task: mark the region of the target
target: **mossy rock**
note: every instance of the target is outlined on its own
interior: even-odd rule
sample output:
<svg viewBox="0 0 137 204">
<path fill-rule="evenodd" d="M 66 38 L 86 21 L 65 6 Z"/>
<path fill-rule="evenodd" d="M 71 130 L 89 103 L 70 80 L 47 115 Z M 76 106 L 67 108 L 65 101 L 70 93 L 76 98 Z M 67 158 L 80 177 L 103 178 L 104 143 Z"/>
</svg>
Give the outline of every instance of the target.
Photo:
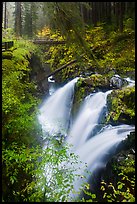
<svg viewBox="0 0 137 204">
<path fill-rule="evenodd" d="M 2 52 L 2 59 L 12 59 L 12 55 L 13 56 L 12 52 L 8 51 L 4 52 Z"/>
<path fill-rule="evenodd" d="M 79 87 L 76 85 L 75 89 L 74 102 L 73 101 L 72 115 L 76 115 L 82 102 L 86 96 L 86 91 L 85 87 Z"/>
<path fill-rule="evenodd" d="M 91 76 L 84 79 L 84 83 L 88 86 L 96 88 L 109 88 L 109 81 L 106 76 L 104 76 L 100 74 L 92 74 Z"/>
<path fill-rule="evenodd" d="M 79 78 L 76 84 L 75 89 L 74 103 L 72 112 L 75 114 L 77 113 L 77 109 L 78 110 L 80 105 L 86 96 L 89 95 L 89 94 L 99 90 L 99 89 L 101 90 L 105 89 L 109 89 L 109 82 L 108 78 L 100 74 L 92 74 L 91 76 L 84 78 Z"/>
<path fill-rule="evenodd" d="M 108 96 L 107 100 L 109 115 L 108 113 L 107 121 L 113 124 L 118 124 L 122 123 L 131 124 L 135 124 L 135 87 L 124 87 L 123 89 L 119 90 L 115 90 L 109 95 Z"/>
</svg>

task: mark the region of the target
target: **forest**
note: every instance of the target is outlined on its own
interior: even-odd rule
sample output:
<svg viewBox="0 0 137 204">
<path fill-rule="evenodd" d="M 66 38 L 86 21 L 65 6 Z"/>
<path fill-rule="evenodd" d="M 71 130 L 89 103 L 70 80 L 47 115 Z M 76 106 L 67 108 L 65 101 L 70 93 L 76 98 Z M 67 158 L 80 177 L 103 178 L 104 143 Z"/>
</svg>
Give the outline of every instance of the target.
<svg viewBox="0 0 137 204">
<path fill-rule="evenodd" d="M 1 202 L 135 202 L 135 2 L 2 2 L 2 198 Z"/>
</svg>

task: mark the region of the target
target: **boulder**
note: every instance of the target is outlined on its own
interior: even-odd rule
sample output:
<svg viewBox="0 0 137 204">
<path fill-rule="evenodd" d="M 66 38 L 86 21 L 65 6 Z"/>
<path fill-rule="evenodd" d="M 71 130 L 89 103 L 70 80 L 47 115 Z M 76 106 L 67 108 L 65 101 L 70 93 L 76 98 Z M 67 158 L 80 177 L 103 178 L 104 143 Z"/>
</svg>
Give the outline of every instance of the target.
<svg viewBox="0 0 137 204">
<path fill-rule="evenodd" d="M 115 88 L 121 88 L 123 84 L 123 80 L 119 75 L 115 75 L 111 77 L 110 82 L 110 86 L 114 87 Z"/>
</svg>

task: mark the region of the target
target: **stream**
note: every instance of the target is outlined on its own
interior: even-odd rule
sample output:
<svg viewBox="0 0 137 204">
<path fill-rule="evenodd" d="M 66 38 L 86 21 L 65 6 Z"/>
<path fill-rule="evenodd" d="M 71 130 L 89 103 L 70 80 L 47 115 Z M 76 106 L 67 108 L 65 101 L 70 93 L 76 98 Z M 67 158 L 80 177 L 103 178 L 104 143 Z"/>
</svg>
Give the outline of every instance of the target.
<svg viewBox="0 0 137 204">
<path fill-rule="evenodd" d="M 74 182 L 74 188 L 77 192 L 84 182 L 89 181 L 91 184 L 92 189 L 92 180 L 94 184 L 94 182 L 97 172 L 105 167 L 108 161 L 116 152 L 119 145 L 127 136 L 130 132 L 134 130 L 134 126 L 124 124 L 115 126 L 109 125 L 111 124 L 104 125 L 103 121 L 107 114 L 107 97 L 111 92 L 111 90 L 104 92 L 101 91 L 94 93 L 89 94 L 84 100 L 81 104 L 79 108 L 78 114 L 73 118 L 71 113 L 73 105 L 73 101 L 75 92 L 75 85 L 79 77 L 77 77 L 70 81 L 62 87 L 55 89 L 55 82 L 49 79 L 50 86 L 49 93 L 49 97 L 45 100 L 40 108 L 40 113 L 38 117 L 39 121 L 42 126 L 42 129 L 45 136 L 43 139 L 50 137 L 54 137 L 57 139 L 63 136 L 64 142 L 71 145 L 70 151 L 78 155 L 79 162 L 76 174 L 83 175 Z M 135 83 L 128 78 L 129 86 L 135 85 L 133 84 Z M 72 193 L 69 196 L 74 198 L 77 195 Z"/>
</svg>

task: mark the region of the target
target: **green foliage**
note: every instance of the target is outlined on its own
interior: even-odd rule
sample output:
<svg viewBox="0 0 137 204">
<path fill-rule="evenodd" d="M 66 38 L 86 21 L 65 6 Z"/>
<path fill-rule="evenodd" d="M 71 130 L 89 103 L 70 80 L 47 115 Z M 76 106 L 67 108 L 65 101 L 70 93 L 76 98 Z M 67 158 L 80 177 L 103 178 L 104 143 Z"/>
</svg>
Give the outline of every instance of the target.
<svg viewBox="0 0 137 204">
<path fill-rule="evenodd" d="M 32 53 L 36 53 L 37 51 L 36 47 L 30 43 L 22 40 L 20 41 L 15 41 L 15 45 L 13 50 L 11 60 L 7 59 L 3 59 L 2 64 L 3 73 L 2 90 L 2 102 L 3 126 L 2 130 L 3 136 L 3 150 L 2 154 L 3 170 L 2 183 L 3 181 L 3 202 L 10 202 L 12 201 L 17 202 L 21 201 L 34 202 L 44 201 L 47 202 L 68 201 L 69 195 L 73 188 L 73 183 L 76 178 L 76 174 L 74 178 L 74 164 L 76 160 L 75 155 L 68 153 L 68 148 L 64 146 L 62 148 L 55 140 L 53 146 L 47 146 L 44 151 L 41 147 L 36 146 L 38 143 L 38 139 L 42 135 L 41 128 L 37 120 L 37 115 L 38 111 L 37 108 L 39 101 L 34 95 L 36 90 L 35 84 L 29 80 L 29 73 L 31 70 L 29 66 L 29 60 Z M 72 164 L 69 164 L 70 160 Z"/>
<path fill-rule="evenodd" d="M 73 40 L 80 36 L 80 32 L 81 34 L 84 28 L 83 23 L 83 22 L 82 18 L 81 18 L 78 4 L 75 2 L 67 2 L 67 5 L 66 2 L 45 2 L 44 5 L 45 12 L 48 18 L 47 17 L 48 21 L 50 27 L 57 30 L 60 30 L 61 34 L 69 39 Z M 78 34 L 79 32 L 79 36 Z M 78 38 L 77 40 L 79 40 Z M 76 36 L 75 35 L 76 33 Z"/>
<path fill-rule="evenodd" d="M 74 175 L 76 158 L 74 154 L 68 152 L 68 147 L 65 146 L 61 147 L 57 141 L 51 141 L 54 142 L 53 146 L 47 146 L 43 151 L 42 147 L 37 146 L 40 142 L 40 136 L 42 136 L 41 126 L 39 124 L 37 120 L 38 109 L 37 108 L 39 101 L 35 96 L 36 89 L 36 85 L 30 81 L 29 76 L 31 69 L 29 62 L 32 55 L 37 53 L 38 49 L 32 43 L 22 40 L 18 41 L 14 41 L 14 46 L 12 50 L 12 59 L 3 59 L 2 64 L 3 75 L 2 82 L 2 108 L 3 120 L 2 135 L 3 139 L 2 152 L 3 174 L 2 176 L 3 188 L 3 202 L 17 202 L 21 201 L 34 202 L 44 201 L 47 202 L 68 201 L 69 195 L 73 188 L 73 182 L 78 176 Z"/>
<path fill-rule="evenodd" d="M 74 42 L 70 44 L 65 44 L 56 46 L 51 46 L 47 54 L 47 59 L 50 64 L 53 71 L 58 68 L 72 60 L 77 59 L 75 63 L 62 70 L 59 74 L 56 74 L 58 80 L 60 81 L 65 80 L 74 76 L 74 77 L 87 72 L 95 72 L 106 75 L 107 77 L 111 77 L 115 73 L 116 73 L 124 77 L 128 74 L 134 78 L 135 64 L 135 41 L 134 30 L 125 29 L 122 33 L 112 31 L 108 33 L 105 31 L 102 25 L 93 28 L 91 27 L 87 27 L 85 33 L 83 34 L 83 38 L 87 45 L 88 49 L 94 53 L 94 58 L 93 60 L 92 55 L 88 55 L 81 46 Z M 63 39 L 63 38 L 60 32 L 54 32 L 50 30 L 46 29 L 47 35 L 45 35 L 48 39 L 52 39 L 56 40 L 59 39 Z M 98 63 L 97 65 L 96 60 Z"/>
<path fill-rule="evenodd" d="M 102 180 L 101 185 L 101 190 L 103 194 L 102 196 L 103 202 L 135 202 L 135 155 L 131 153 L 131 148 L 134 148 L 135 144 L 134 142 L 132 145 L 128 145 L 127 150 L 124 150 L 117 155 L 116 155 L 115 159 L 112 160 L 111 165 L 111 176 L 106 182 Z M 129 138 L 130 140 L 130 134 L 129 137 L 126 142 L 127 143 L 129 144 L 130 143 Z"/>
<path fill-rule="evenodd" d="M 15 34 L 13 29 L 11 28 L 4 29 L 3 27 L 2 32 L 2 42 L 8 41 L 12 39 L 15 39 Z"/>
<path fill-rule="evenodd" d="M 28 135 L 30 135 L 33 143 L 36 138 L 34 135 L 39 135 L 40 128 L 37 124 L 36 112 L 37 112 L 38 99 L 34 96 L 35 90 L 36 92 L 35 84 L 29 80 L 29 75 L 30 69 L 29 64 L 29 60 L 31 56 L 31 52 L 34 52 L 35 47 L 32 43 L 21 40 L 22 41 L 14 41 L 15 44 L 12 51 L 12 59 L 3 59 L 2 64 L 3 77 L 2 78 L 2 103 L 3 125 L 3 140 L 9 143 L 12 141 L 23 141 L 27 143 L 30 139 Z"/>
<path fill-rule="evenodd" d="M 22 28 L 22 32 L 23 36 L 26 36 L 27 38 L 27 39 L 31 37 L 35 37 L 34 36 L 36 32 L 36 30 L 38 26 L 37 24 L 39 4 L 38 6 L 37 3 L 33 2 L 22 2 L 23 4 L 22 3 L 23 10 L 22 14 L 24 19 L 23 22 Z"/>
<path fill-rule="evenodd" d="M 125 29 L 131 30 L 135 29 L 135 24 L 133 18 L 127 18 L 124 23 L 125 27 Z"/>
<path fill-rule="evenodd" d="M 103 192 L 103 198 L 105 202 L 135 202 L 134 187 L 135 189 L 135 174 L 134 177 L 131 179 L 130 179 L 123 173 L 119 173 L 120 178 L 115 187 L 112 183 L 106 184 L 103 180 L 101 183 L 101 189 Z"/>
<path fill-rule="evenodd" d="M 78 177 L 74 174 L 75 170 L 75 164 L 77 161 L 77 157 L 73 154 L 68 152 L 69 146 L 62 146 L 56 141 L 52 141 L 53 145 L 52 146 L 48 146 L 44 149 L 38 146 L 34 148 L 35 147 L 28 148 L 25 144 L 19 145 L 16 143 L 11 143 L 10 147 L 6 148 L 4 143 L 3 146 L 3 165 L 5 170 L 3 173 L 3 198 L 5 202 L 13 201 L 20 202 L 18 201 L 33 202 L 62 202 L 60 201 L 66 202 L 68 201 L 70 192 L 72 192 L 73 188 L 73 181 Z M 5 178 L 7 182 L 5 184 Z M 6 193 L 11 192 L 8 194 Z"/>
<path fill-rule="evenodd" d="M 85 183 L 83 192 L 84 192 L 85 195 L 89 197 L 85 199 L 84 197 L 79 201 L 81 202 L 97 202 L 96 194 L 92 193 L 90 190 L 90 185 L 87 183 Z"/>
</svg>

